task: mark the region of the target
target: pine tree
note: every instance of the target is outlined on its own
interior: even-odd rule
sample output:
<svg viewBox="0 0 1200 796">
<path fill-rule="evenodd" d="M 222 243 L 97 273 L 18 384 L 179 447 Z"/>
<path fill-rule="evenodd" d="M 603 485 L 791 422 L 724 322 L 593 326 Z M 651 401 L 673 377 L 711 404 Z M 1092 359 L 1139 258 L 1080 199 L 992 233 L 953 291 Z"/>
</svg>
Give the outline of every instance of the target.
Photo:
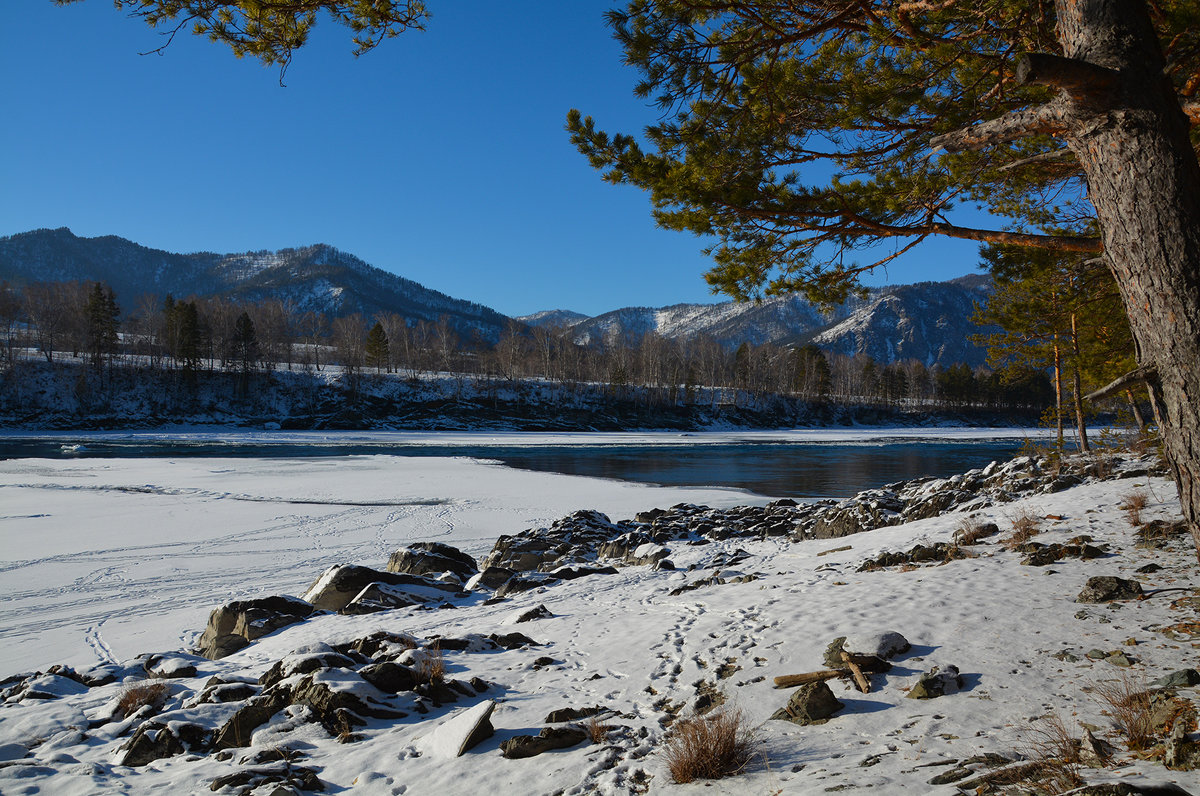
<svg viewBox="0 0 1200 796">
<path fill-rule="evenodd" d="M 247 312 L 243 311 L 236 320 L 233 335 L 231 339 L 232 357 L 244 376 L 256 367 L 260 359 L 260 350 L 255 325 Z"/>
<path fill-rule="evenodd" d="M 365 345 L 365 360 L 366 366 L 375 368 L 377 372 L 382 369 L 387 368 L 390 372 L 390 364 L 389 341 L 387 335 L 381 322 L 377 321 L 368 333 Z"/>
<path fill-rule="evenodd" d="M 709 283 L 736 297 L 794 291 L 833 301 L 856 289 L 859 275 L 935 235 L 1101 256 L 1116 280 L 1139 354 L 1137 377 L 1146 379 L 1168 459 L 1200 558 L 1200 294 L 1200 163 L 1196 152 L 1200 106 L 1195 100 L 1200 63 L 1200 4 L 1190 0 L 982 0 L 975 2 L 897 3 L 886 0 L 803 0 L 782 4 L 760 0 L 634 0 L 608 17 L 627 61 L 642 73 L 638 94 L 656 99 L 668 113 L 640 139 L 607 134 L 574 109 L 566 120 L 573 142 L 608 181 L 647 189 L 660 226 L 715 237 Z M 955 221 L 954 204 L 980 204 L 1004 218 L 983 230 Z M 894 239 L 891 250 L 859 264 L 854 254 L 875 241 Z"/>
<path fill-rule="evenodd" d="M 84 314 L 86 326 L 86 343 L 88 355 L 93 368 L 98 372 L 102 367 L 105 359 L 116 352 L 118 338 L 120 310 L 111 288 L 98 282 L 93 284 L 88 296 Z"/>
</svg>

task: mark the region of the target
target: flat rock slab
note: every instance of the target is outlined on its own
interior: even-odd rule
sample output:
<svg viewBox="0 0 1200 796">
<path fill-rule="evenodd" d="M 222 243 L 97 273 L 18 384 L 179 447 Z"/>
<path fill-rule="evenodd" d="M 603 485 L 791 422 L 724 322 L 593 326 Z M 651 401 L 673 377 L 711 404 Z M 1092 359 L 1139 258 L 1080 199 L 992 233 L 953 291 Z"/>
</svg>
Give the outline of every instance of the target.
<svg viewBox="0 0 1200 796">
<path fill-rule="evenodd" d="M 453 758 L 460 756 L 479 743 L 493 735 L 494 731 L 490 721 L 496 703 L 492 700 L 487 700 L 458 713 L 440 725 L 431 733 L 422 740 L 421 745 L 426 753 L 436 757 Z"/>
</svg>

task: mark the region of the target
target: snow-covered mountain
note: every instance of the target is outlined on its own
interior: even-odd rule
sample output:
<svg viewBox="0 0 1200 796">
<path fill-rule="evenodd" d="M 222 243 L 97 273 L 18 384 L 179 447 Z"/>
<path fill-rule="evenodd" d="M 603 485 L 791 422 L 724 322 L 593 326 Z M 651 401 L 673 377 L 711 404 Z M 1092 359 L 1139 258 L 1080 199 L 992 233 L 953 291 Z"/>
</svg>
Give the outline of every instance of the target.
<svg viewBox="0 0 1200 796">
<path fill-rule="evenodd" d="M 964 362 L 973 365 L 983 364 L 986 352 L 969 342 L 968 336 L 982 331 L 970 321 L 976 303 L 985 303 L 991 291 L 990 277 L 973 275 L 945 282 L 930 282 L 872 289 L 865 298 L 855 298 L 826 311 L 798 296 L 772 297 L 756 303 L 679 304 L 661 308 L 633 307 L 620 309 L 571 323 L 563 311 L 551 311 L 521 318 L 528 323 L 540 323 L 543 316 L 571 326 L 576 342 L 584 344 L 615 340 L 637 341 L 650 331 L 667 338 L 685 338 L 706 334 L 730 349 L 744 342 L 795 345 L 813 342 L 826 350 L 847 354 L 866 353 L 881 363 L 913 358 L 931 365 Z"/>
<path fill-rule="evenodd" d="M 318 310 L 334 316 L 360 312 L 368 318 L 378 312 L 394 312 L 408 318 L 435 321 L 445 315 L 464 337 L 476 332 L 494 342 L 511 319 L 482 305 L 457 299 L 374 267 L 351 255 L 321 244 L 301 248 L 220 255 L 208 252 L 181 254 L 147 248 L 117 236 L 82 238 L 64 228 L 34 231 L 0 238 L 0 279 L 19 284 L 30 281 L 104 281 L 113 287 L 123 308 L 134 309 L 143 295 L 222 295 L 247 301 L 281 297 L 300 311 Z M 730 349 L 742 343 L 796 345 L 814 342 L 825 350 L 847 354 L 864 353 L 883 363 L 912 358 L 930 364 L 983 364 L 986 355 L 967 338 L 980 331 L 970 320 L 975 302 L 985 302 L 992 289 L 988 276 L 972 275 L 953 280 L 872 289 L 865 298 L 856 298 L 824 311 L 799 296 L 772 297 L 759 302 L 674 305 L 660 308 L 628 307 L 591 317 L 567 310 L 548 310 L 514 319 L 529 326 L 570 327 L 575 341 L 583 345 L 619 341 L 635 343 L 650 331 L 671 339 L 708 335 Z"/>
<path fill-rule="evenodd" d="M 147 248 L 117 236 L 81 238 L 65 228 L 51 230 L 44 229 L 0 238 L 0 279 L 19 284 L 30 281 L 103 281 L 113 287 L 123 307 L 133 308 L 144 294 L 179 297 L 220 295 L 247 300 L 278 298 L 290 301 L 298 311 L 317 310 L 336 316 L 359 312 L 368 318 L 378 312 L 394 312 L 411 319 L 434 321 L 445 315 L 461 333 L 479 332 L 485 338 L 496 339 L 508 318 L 485 306 L 455 298 L 374 267 L 356 257 L 323 244 L 300 248 L 221 255 L 207 252 L 180 254 Z"/>
</svg>

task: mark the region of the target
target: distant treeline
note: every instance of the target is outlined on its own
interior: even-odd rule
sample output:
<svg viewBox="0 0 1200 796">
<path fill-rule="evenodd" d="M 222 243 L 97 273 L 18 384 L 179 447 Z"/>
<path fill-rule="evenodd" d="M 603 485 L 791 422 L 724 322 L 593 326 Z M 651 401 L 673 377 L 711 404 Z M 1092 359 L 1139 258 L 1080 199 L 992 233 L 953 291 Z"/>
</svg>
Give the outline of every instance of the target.
<svg viewBox="0 0 1200 796">
<path fill-rule="evenodd" d="M 358 314 L 331 318 L 320 312 L 298 311 L 281 299 L 242 304 L 223 298 L 145 296 L 134 308 L 119 308 L 109 287 L 96 283 L 35 283 L 18 287 L 0 283 L 0 354 L 8 380 L 20 378 L 17 362 L 35 358 L 85 360 L 93 378 L 100 379 L 113 368 L 171 376 L 181 390 L 200 384 L 217 373 L 240 391 L 253 390 L 257 381 L 278 370 L 338 371 L 346 391 L 353 394 L 363 379 L 389 374 L 414 379 L 429 373 L 444 373 L 488 383 L 541 379 L 565 385 L 601 386 L 627 400 L 631 392 L 660 404 L 754 407 L 781 395 L 819 404 L 936 410 L 962 408 L 1038 411 L 1053 403 L 1054 391 L 1044 370 L 1017 366 L 997 371 L 958 364 L 943 368 L 912 360 L 880 364 L 868 356 L 827 353 L 812 344 L 799 347 L 744 343 L 731 351 L 705 335 L 669 340 L 652 332 L 636 337 L 613 331 L 600 344 L 580 345 L 573 342 L 569 329 L 511 324 L 493 345 L 478 334 L 464 334 L 445 318 L 433 323 L 389 313 L 367 319 Z"/>
</svg>

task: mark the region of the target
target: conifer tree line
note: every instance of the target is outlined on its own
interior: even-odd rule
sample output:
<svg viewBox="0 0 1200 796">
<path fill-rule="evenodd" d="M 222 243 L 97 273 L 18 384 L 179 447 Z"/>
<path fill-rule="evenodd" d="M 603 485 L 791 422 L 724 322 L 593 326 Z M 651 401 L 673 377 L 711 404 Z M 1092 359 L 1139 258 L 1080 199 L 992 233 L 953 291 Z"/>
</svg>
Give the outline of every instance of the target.
<svg viewBox="0 0 1200 796">
<path fill-rule="evenodd" d="M 657 405 L 761 408 L 780 395 L 822 404 L 906 409 L 971 407 L 1033 411 L 1059 406 L 1054 416 L 1063 418 L 1079 407 L 1078 419 L 1083 420 L 1082 394 L 1126 366 L 1133 352 L 1110 283 L 1083 266 L 1054 260 L 1028 262 L 1024 253 L 996 248 L 984 254 L 999 279 L 996 297 L 978 312 L 976 321 L 1003 327 L 999 333 L 978 340 L 991 350 L 990 367 L 930 366 L 915 360 L 880 364 L 865 354 L 850 356 L 827 352 L 810 343 L 793 347 L 745 343 L 731 350 L 707 336 L 671 340 L 652 332 L 638 336 L 613 329 L 600 342 L 585 346 L 573 343 L 569 329 L 510 323 L 495 343 L 462 333 L 445 317 L 436 322 L 408 319 L 393 313 L 331 317 L 317 311 L 299 311 L 282 299 L 243 303 L 220 297 L 143 297 L 132 307 L 119 307 L 111 289 L 99 283 L 34 283 L 19 287 L 0 284 L 0 339 L 7 378 L 18 378 L 21 360 L 83 361 L 97 374 L 114 367 L 177 375 L 181 383 L 195 383 L 215 372 L 237 374 L 237 391 L 246 393 L 275 370 L 336 371 L 352 391 L 363 378 L 417 379 L 427 374 L 449 374 L 492 386 L 518 380 L 543 380 L 563 385 L 602 386 L 613 395 Z M 1062 289 L 1046 292 L 1052 281 Z M 1062 271 L 1051 280 L 1046 271 Z"/>
</svg>

